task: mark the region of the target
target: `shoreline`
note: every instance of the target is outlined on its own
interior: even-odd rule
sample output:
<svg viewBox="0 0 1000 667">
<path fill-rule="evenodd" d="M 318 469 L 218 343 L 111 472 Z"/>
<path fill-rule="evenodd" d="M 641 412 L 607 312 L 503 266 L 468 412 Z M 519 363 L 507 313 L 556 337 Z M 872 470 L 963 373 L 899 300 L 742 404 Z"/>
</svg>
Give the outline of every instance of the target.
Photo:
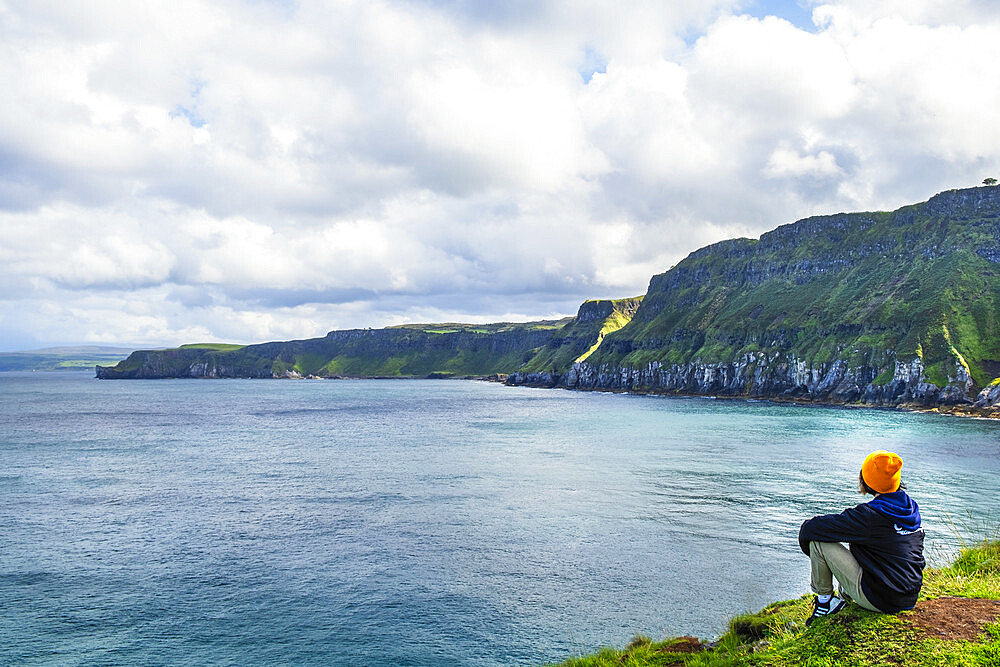
<svg viewBox="0 0 1000 667">
<path fill-rule="evenodd" d="M 432 374 L 428 376 L 318 376 L 314 375 L 277 377 L 251 378 L 245 379 L 278 380 L 453 380 L 490 382 L 510 386 L 544 389 L 560 389 L 568 391 L 594 392 L 718 400 L 751 401 L 767 402 L 775 404 L 850 409 L 885 410 L 946 415 L 974 419 L 1000 420 L 1000 406 L 977 408 L 970 405 L 949 405 L 931 406 L 909 403 L 894 405 L 884 405 L 860 403 L 845 403 L 796 397 L 775 397 L 769 396 L 702 394 L 637 389 L 574 387 L 539 384 L 526 384 L 506 385 L 507 375 L 498 373 L 486 376 Z M 242 378 L 203 377 L 162 378 L 110 378 L 118 380 L 150 380 L 173 379 L 191 380 L 238 379 Z"/>
<path fill-rule="evenodd" d="M 547 389 L 560 389 L 571 391 L 614 393 L 685 398 L 699 398 L 711 400 L 754 401 L 775 404 L 847 409 L 881 410 L 944 415 L 975 419 L 1000 420 L 1000 406 L 977 408 L 970 405 L 949 405 L 931 406 L 909 403 L 894 405 L 884 405 L 860 403 L 845 403 L 793 397 L 777 397 L 746 395 L 732 395 L 702 394 L 635 389 L 569 387 L 557 385 L 552 386 L 537 384 L 519 384 L 514 386 Z M 474 379 L 493 382 L 503 382 L 500 380 L 482 378 Z"/>
</svg>

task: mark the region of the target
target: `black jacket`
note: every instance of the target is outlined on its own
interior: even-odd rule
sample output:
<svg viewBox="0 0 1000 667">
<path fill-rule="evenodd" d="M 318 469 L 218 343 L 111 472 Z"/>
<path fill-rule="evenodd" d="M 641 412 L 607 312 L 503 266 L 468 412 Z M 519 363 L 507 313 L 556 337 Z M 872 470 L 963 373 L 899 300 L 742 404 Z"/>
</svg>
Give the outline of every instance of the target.
<svg viewBox="0 0 1000 667">
<path fill-rule="evenodd" d="M 804 522 L 799 530 L 799 543 L 803 552 L 809 555 L 809 542 L 845 542 L 862 569 L 861 589 L 867 599 L 877 608 L 889 614 L 914 607 L 922 584 L 922 573 L 925 563 L 922 553 L 924 534 L 917 505 L 903 490 L 889 494 L 881 494 L 871 501 L 845 510 L 839 514 L 817 516 Z"/>
</svg>

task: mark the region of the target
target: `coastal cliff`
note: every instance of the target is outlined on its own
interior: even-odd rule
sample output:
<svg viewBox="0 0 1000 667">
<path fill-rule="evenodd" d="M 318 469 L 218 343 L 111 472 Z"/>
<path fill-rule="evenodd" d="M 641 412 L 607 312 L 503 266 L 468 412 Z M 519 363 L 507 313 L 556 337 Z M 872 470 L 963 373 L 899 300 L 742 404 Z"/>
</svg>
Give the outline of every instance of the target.
<svg viewBox="0 0 1000 667">
<path fill-rule="evenodd" d="M 675 393 L 763 397 L 880 405 L 997 405 L 1000 388 L 994 381 L 1000 373 L 1000 187 L 983 187 L 942 193 L 925 202 L 890 212 L 840 214 L 814 217 L 779 227 L 757 239 L 733 239 L 698 249 L 673 268 L 652 278 L 646 296 L 627 325 L 605 336 L 600 346 L 587 358 L 561 367 L 521 370 L 508 378 L 510 384 Z"/>
<path fill-rule="evenodd" d="M 219 349 L 211 345 L 184 346 L 176 349 L 136 351 L 114 367 L 96 366 L 97 377 L 103 379 L 201 378 L 362 377 L 420 377 L 475 376 L 509 372 L 518 368 L 573 318 L 563 320 L 533 322 L 520 324 L 466 325 L 458 324 L 408 325 L 401 327 L 332 331 L 322 338 L 226 347 L 234 349 Z"/>
<path fill-rule="evenodd" d="M 575 318 L 512 324 L 417 324 L 374 330 L 333 331 L 322 338 L 244 346 L 193 345 L 169 350 L 137 351 L 114 367 L 96 367 L 98 378 L 231 377 L 436 377 L 505 376 L 508 384 L 567 388 L 749 397 L 892 406 L 1000 408 L 1000 186 L 945 191 L 924 202 L 889 212 L 847 213 L 812 217 L 779 227 L 757 239 L 731 239 L 701 248 L 664 273 L 652 277 L 645 297 L 584 302 Z"/>
</svg>

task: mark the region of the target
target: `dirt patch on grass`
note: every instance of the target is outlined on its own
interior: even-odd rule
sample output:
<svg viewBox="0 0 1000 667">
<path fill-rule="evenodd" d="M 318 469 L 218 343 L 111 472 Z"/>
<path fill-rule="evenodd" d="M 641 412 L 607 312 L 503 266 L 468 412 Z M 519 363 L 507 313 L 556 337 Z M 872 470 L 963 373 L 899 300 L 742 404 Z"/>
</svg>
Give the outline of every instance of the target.
<svg viewBox="0 0 1000 667">
<path fill-rule="evenodd" d="M 691 636 L 683 636 L 677 638 L 674 643 L 660 649 L 660 651 L 670 653 L 695 653 L 705 650 L 705 646 L 698 638 Z"/>
<path fill-rule="evenodd" d="M 1000 615 L 1000 600 L 943 597 L 937 599 L 920 601 L 912 611 L 906 614 L 906 618 L 915 629 L 922 630 L 927 636 L 939 639 L 956 640 L 974 640 L 982 634 L 984 625 L 996 621 Z"/>
<path fill-rule="evenodd" d="M 684 654 L 690 654 L 700 652 L 709 648 L 697 638 L 692 636 L 683 636 L 677 638 L 668 646 L 657 649 L 657 653 L 659 653 L 663 656 L 657 664 L 667 665 L 671 665 L 683 663 L 684 659 Z"/>
</svg>

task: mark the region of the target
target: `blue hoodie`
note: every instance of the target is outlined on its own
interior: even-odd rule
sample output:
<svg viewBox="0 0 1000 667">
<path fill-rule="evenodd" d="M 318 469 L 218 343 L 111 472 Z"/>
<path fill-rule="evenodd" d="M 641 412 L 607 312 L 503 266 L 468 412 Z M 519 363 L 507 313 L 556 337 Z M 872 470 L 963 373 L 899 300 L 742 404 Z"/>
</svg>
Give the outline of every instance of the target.
<svg viewBox="0 0 1000 667">
<path fill-rule="evenodd" d="M 902 489 L 891 493 L 878 495 L 871 501 L 845 510 L 839 514 L 817 516 L 804 522 L 799 531 L 800 548 L 809 555 L 809 542 L 846 542 L 862 569 L 861 588 L 866 598 L 877 608 L 887 613 L 892 613 L 913 608 L 922 585 L 922 573 L 925 563 L 922 553 L 924 535 L 918 505 Z"/>
</svg>

